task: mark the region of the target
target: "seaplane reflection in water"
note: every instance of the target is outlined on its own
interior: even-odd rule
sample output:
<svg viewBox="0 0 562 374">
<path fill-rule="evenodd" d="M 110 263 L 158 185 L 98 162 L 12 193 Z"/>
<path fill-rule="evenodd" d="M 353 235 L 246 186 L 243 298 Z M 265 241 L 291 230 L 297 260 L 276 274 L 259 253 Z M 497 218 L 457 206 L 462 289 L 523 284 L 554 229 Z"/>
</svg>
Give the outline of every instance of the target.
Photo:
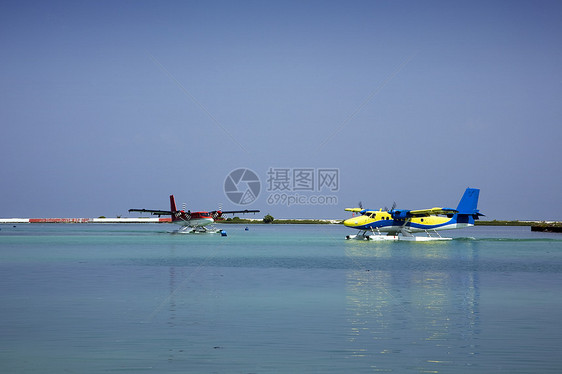
<svg viewBox="0 0 562 374">
<path fill-rule="evenodd" d="M 242 210 L 224 211 L 220 210 L 191 212 L 190 210 L 186 211 L 184 209 L 178 210 L 176 206 L 174 195 L 170 195 L 170 210 L 131 209 L 129 209 L 129 212 L 135 212 L 148 213 L 159 216 L 166 215 L 171 216 L 171 222 L 180 225 L 179 233 L 218 233 L 223 231 L 210 226 L 217 221 L 223 219 L 222 215 L 226 214 L 249 213 L 259 213 L 259 210 Z"/>
<path fill-rule="evenodd" d="M 345 226 L 359 230 L 359 234 L 346 236 L 346 239 L 371 240 L 387 240 L 422 241 L 453 240 L 449 238 L 444 238 L 439 235 L 438 230 L 448 230 L 474 226 L 474 222 L 482 215 L 477 208 L 480 189 L 467 188 L 462 197 L 456 209 L 436 207 L 428 209 L 414 210 L 395 209 L 395 205 L 390 209 L 371 210 L 361 208 L 346 208 L 345 210 L 360 214 L 344 221 Z M 413 233 L 425 232 L 428 236 L 414 236 Z"/>
</svg>

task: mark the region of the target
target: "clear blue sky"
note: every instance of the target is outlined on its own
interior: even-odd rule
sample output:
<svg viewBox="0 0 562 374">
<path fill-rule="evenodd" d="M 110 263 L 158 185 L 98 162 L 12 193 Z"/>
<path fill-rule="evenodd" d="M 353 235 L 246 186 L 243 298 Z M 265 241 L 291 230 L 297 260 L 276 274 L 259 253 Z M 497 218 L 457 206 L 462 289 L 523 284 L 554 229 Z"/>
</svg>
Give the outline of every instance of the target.
<svg viewBox="0 0 562 374">
<path fill-rule="evenodd" d="M 0 160 L 0 217 L 87 217 L 125 215 L 129 208 L 168 209 L 168 194 L 175 194 L 179 205 L 185 201 L 192 210 L 212 210 L 221 202 L 225 209 L 237 209 L 222 192 L 225 177 L 239 167 L 254 169 L 262 181 L 262 193 L 250 207 L 278 217 L 345 218 L 344 208 L 362 201 L 365 207 L 378 208 L 397 202 L 399 208 L 455 207 L 466 186 L 481 188 L 479 208 L 490 219 L 562 219 L 562 1 L 271 1 L 4 1 L 0 3 Z M 338 204 L 291 206 L 267 204 L 267 169 L 276 168 L 339 168 Z"/>
</svg>

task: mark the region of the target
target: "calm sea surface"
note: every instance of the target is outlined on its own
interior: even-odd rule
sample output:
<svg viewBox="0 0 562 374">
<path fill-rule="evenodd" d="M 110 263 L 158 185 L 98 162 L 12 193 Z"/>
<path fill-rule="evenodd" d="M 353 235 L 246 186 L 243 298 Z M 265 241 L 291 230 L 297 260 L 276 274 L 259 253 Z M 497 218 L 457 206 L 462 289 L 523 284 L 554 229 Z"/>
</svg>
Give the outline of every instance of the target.
<svg viewBox="0 0 562 374">
<path fill-rule="evenodd" d="M 532 233 L 529 227 L 481 227 L 445 232 L 454 241 L 437 243 L 390 243 L 345 241 L 344 236 L 354 231 L 338 225 L 251 225 L 248 232 L 241 225 L 223 225 L 229 236 L 171 234 L 172 225 L 36 224 L 0 225 L 0 373 L 99 373 L 103 372 L 204 373 L 562 373 L 562 234 Z"/>
</svg>

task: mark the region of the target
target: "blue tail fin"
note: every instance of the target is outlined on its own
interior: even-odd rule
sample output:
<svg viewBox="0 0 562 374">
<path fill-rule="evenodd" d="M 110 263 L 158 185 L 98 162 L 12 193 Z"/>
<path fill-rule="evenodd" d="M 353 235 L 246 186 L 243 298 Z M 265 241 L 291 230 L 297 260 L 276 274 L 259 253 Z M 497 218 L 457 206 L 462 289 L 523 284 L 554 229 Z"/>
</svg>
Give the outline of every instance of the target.
<svg viewBox="0 0 562 374">
<path fill-rule="evenodd" d="M 458 205 L 457 210 L 457 219 L 459 223 L 465 223 L 474 224 L 474 220 L 478 220 L 480 216 L 484 216 L 478 211 L 477 206 L 479 195 L 479 189 L 467 188 L 464 193 Z"/>
<path fill-rule="evenodd" d="M 458 205 L 457 209 L 460 214 L 466 214 L 470 215 L 478 213 L 477 205 L 479 196 L 479 189 L 467 188 L 462 197 Z"/>
</svg>

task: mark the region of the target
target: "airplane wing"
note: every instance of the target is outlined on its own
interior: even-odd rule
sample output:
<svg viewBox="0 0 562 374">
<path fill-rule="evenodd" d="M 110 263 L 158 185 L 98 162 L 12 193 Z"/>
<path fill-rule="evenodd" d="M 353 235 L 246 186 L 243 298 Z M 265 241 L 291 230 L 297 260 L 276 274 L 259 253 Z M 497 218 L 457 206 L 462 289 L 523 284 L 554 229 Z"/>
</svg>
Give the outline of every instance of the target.
<svg viewBox="0 0 562 374">
<path fill-rule="evenodd" d="M 235 211 L 221 211 L 222 214 L 227 214 L 244 213 L 258 213 L 261 211 L 259 210 L 239 210 Z M 210 212 L 211 214 L 216 213 L 218 212 L 216 211 L 212 211 L 214 212 Z"/>
<path fill-rule="evenodd" d="M 435 208 L 416 210 L 412 210 L 408 212 L 412 217 L 422 217 L 432 215 L 439 215 L 454 214 L 459 212 L 455 209 L 447 208 L 433 207 Z"/>
<path fill-rule="evenodd" d="M 223 214 L 227 214 L 246 213 L 258 213 L 261 211 L 257 210 L 238 210 L 236 211 L 211 211 L 210 213 L 214 220 L 215 219 L 219 219 L 221 218 Z"/>
<path fill-rule="evenodd" d="M 359 212 L 363 210 L 362 208 L 345 208 L 345 211 L 355 212 Z"/>
<path fill-rule="evenodd" d="M 138 209 L 130 209 L 127 211 L 132 212 L 150 213 L 153 215 L 159 215 L 157 216 L 166 215 L 172 215 L 175 213 L 171 211 L 157 210 Z"/>
</svg>

